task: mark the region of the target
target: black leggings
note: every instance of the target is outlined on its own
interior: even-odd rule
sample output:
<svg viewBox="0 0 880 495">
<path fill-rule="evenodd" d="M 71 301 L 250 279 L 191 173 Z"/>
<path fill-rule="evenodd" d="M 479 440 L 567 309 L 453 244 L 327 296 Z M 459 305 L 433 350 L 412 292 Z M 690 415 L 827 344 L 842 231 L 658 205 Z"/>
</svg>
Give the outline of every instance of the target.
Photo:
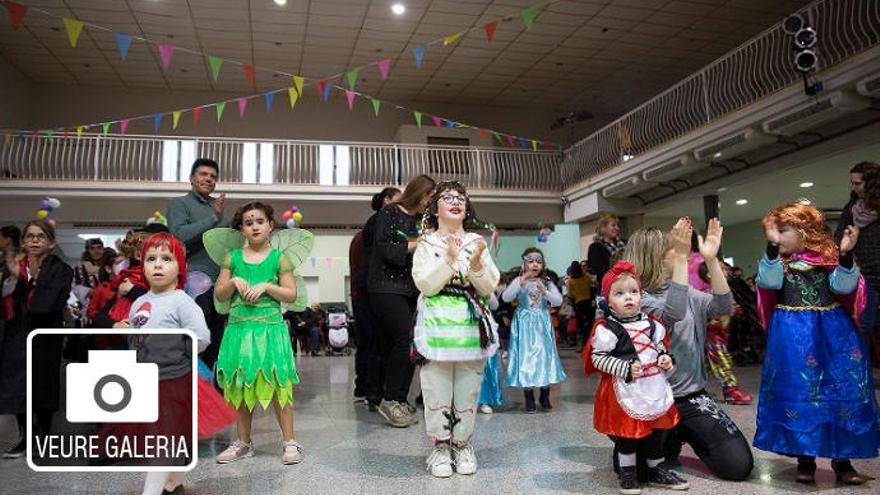
<svg viewBox="0 0 880 495">
<path fill-rule="evenodd" d="M 352 298 L 352 305 L 355 318 L 357 345 L 355 359 L 355 386 L 354 395 L 374 398 L 378 395 L 377 390 L 377 384 L 381 379 L 382 373 L 377 371 L 382 361 L 375 358 L 375 331 L 369 301 L 365 295 Z"/>
<path fill-rule="evenodd" d="M 666 434 L 666 430 L 655 430 L 648 436 L 643 438 L 637 439 L 609 436 L 615 444 L 615 452 L 625 455 L 629 455 L 638 453 L 641 461 L 652 459 L 659 459 L 664 456 L 664 450 L 663 448 Z"/>
<path fill-rule="evenodd" d="M 372 311 L 376 341 L 376 348 L 383 359 L 384 375 L 384 388 L 383 399 L 390 401 L 406 402 L 414 372 L 414 368 L 409 355 L 412 337 L 415 309 L 417 298 L 397 294 L 377 293 L 370 293 L 369 298 Z"/>
</svg>

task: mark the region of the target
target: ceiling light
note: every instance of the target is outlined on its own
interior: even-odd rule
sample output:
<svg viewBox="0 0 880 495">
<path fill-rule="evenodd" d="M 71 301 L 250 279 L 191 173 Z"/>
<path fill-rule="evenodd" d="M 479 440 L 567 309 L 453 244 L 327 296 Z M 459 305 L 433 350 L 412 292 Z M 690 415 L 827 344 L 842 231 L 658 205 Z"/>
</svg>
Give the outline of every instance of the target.
<svg viewBox="0 0 880 495">
<path fill-rule="evenodd" d="M 713 156 L 713 158 L 717 159 L 722 157 L 722 152 L 718 151 L 720 152 L 716 152 Z"/>
<path fill-rule="evenodd" d="M 744 205 L 748 203 L 748 200 L 744 199 L 740 199 L 735 202 L 737 204 L 735 205 L 740 205 L 740 206 Z"/>
<path fill-rule="evenodd" d="M 276 5 L 280 6 L 284 6 L 287 4 L 287 0 L 273 0 Z"/>
<path fill-rule="evenodd" d="M 401 3 L 396 3 L 391 6 L 391 9 L 394 14 L 399 16 L 404 14 L 406 10 L 406 7 Z"/>
<path fill-rule="evenodd" d="M 797 202 L 801 204 L 801 205 L 805 205 L 807 206 L 812 205 L 812 201 L 810 199 L 806 198 L 802 198 Z"/>
<path fill-rule="evenodd" d="M 814 186 L 814 183 L 812 182 L 803 182 L 798 185 L 802 188 L 809 188 Z"/>
<path fill-rule="evenodd" d="M 727 187 L 721 187 L 717 189 L 717 192 L 721 193 L 727 191 Z"/>
</svg>

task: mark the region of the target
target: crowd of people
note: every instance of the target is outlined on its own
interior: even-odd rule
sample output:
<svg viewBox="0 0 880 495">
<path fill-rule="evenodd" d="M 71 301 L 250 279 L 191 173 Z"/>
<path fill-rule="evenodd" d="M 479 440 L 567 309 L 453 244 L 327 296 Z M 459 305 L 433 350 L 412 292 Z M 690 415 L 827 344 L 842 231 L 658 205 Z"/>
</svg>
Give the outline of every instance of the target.
<svg viewBox="0 0 880 495">
<path fill-rule="evenodd" d="M 771 210 L 761 223 L 768 242 L 753 280 L 719 259 L 723 234 L 721 222 L 710 218 L 702 234 L 690 218 L 681 218 L 670 229 L 642 228 L 623 239 L 620 218 L 603 214 L 585 260 L 574 260 L 563 275 L 552 272 L 541 249 L 529 246 L 512 269 L 500 272 L 469 194 L 459 182 L 438 182 L 425 174 L 411 178 L 403 190 L 387 187 L 372 197 L 372 214 L 350 243 L 351 297 L 357 345 L 353 398 L 399 429 L 419 424 L 419 403 L 431 449 L 425 464 L 434 477 L 476 473 L 475 415 L 492 412 L 504 403 L 504 387 L 522 389 L 523 412 L 552 411 L 550 388 L 567 379 L 558 349 L 570 345 L 581 355 L 586 372 L 600 374 L 593 412 L 594 428 L 612 439 L 621 494 L 638 494 L 645 483 L 683 491 L 689 484 L 674 468 L 685 442 L 714 476 L 732 481 L 748 479 L 754 464 L 749 440 L 707 390 L 706 365 L 720 383 L 726 404 L 748 405 L 754 398 L 738 386 L 733 364 L 763 363 L 753 447 L 797 458 L 797 481 L 813 483 L 817 457 L 829 458 L 839 480 L 852 485 L 867 482 L 849 460 L 877 458 L 880 436 L 868 342 L 876 333 L 880 286 L 880 166 L 863 162 L 851 170 L 852 194 L 833 235 L 821 211 L 810 205 L 795 202 Z M 273 410 L 279 423 L 282 463 L 298 464 L 305 456 L 294 430 L 294 388 L 299 382 L 294 349 L 318 355 L 327 317 L 318 304 L 307 309 L 295 269 L 312 247 L 312 234 L 300 229 L 277 229 L 272 207 L 254 200 L 228 214 L 224 195 L 213 196 L 220 166 L 210 159 L 198 159 L 191 168 L 191 192 L 168 203 L 166 222 L 154 221 L 130 232 L 114 250 L 97 239 L 87 239 L 80 264 L 73 269 L 55 254 L 55 228 L 41 219 L 0 229 L 2 302 L 0 313 L 0 414 L 15 414 L 22 438 L 3 457 L 22 457 L 28 420 L 37 434 L 49 433 L 59 404 L 61 364 L 91 349 L 136 349 L 140 358 L 160 357 L 160 396 L 164 402 L 158 423 L 183 428 L 179 409 L 193 371 L 185 367 L 186 346 L 177 340 L 133 340 L 107 333 L 87 341 L 55 335 L 34 342 L 34 418 L 25 417 L 25 343 L 31 330 L 79 325 L 94 328 L 189 328 L 197 335 L 196 349 L 213 382 L 199 380 L 200 435 L 210 435 L 235 422 L 235 439 L 215 460 L 224 465 L 255 455 L 251 432 L 256 407 Z M 149 473 L 143 493 L 180 493 L 183 481 L 179 473 Z M 421 394 L 410 403 L 416 369 Z M 67 307 L 71 292 L 79 309 L 71 318 Z"/>
</svg>

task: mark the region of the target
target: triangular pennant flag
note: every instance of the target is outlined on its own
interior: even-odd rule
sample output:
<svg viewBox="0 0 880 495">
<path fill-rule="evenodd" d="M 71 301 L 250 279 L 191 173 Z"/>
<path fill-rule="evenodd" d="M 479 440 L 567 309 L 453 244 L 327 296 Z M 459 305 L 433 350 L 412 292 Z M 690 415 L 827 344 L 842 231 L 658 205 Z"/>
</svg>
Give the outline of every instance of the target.
<svg viewBox="0 0 880 495">
<path fill-rule="evenodd" d="M 514 140 L 513 136 L 509 135 L 507 135 L 507 141 L 510 147 L 511 146 L 515 146 Z"/>
<path fill-rule="evenodd" d="M 219 57 L 208 55 L 208 62 L 212 73 L 212 77 L 215 82 L 218 78 L 223 63 L 223 59 Z"/>
<path fill-rule="evenodd" d="M 354 102 L 355 94 L 353 91 L 349 90 L 344 90 L 348 104 L 349 110 L 352 111 Z"/>
<path fill-rule="evenodd" d="M 69 41 L 72 47 L 76 48 L 78 40 L 83 28 L 83 22 L 75 19 L 69 18 L 63 18 L 64 25 L 68 35 Z"/>
<path fill-rule="evenodd" d="M 81 138 L 84 128 L 83 126 L 78 126 L 76 129 L 77 138 Z"/>
<path fill-rule="evenodd" d="M 275 96 L 275 92 L 269 92 L 264 95 L 265 97 L 265 107 L 267 112 L 271 109 Z"/>
<path fill-rule="evenodd" d="M 488 133 L 489 132 L 485 129 L 481 128 L 480 127 L 479 132 L 480 137 L 486 137 Z"/>
<path fill-rule="evenodd" d="M 381 80 L 385 81 L 388 77 L 390 68 L 391 60 L 387 58 L 385 59 L 378 60 L 378 64 L 380 72 Z"/>
<path fill-rule="evenodd" d="M 160 44 L 158 49 L 159 49 L 160 58 L 163 71 L 167 72 L 171 62 L 173 56 L 174 50 L 174 46 L 169 45 L 165 44 Z"/>
<path fill-rule="evenodd" d="M 173 129 L 177 129 L 178 125 L 182 112 L 180 111 L 173 111 L 172 114 L 172 127 Z"/>
<path fill-rule="evenodd" d="M 199 106 L 192 109 L 193 113 L 193 121 L 194 127 L 197 126 L 200 120 L 203 107 Z"/>
<path fill-rule="evenodd" d="M 356 86 L 357 81 L 360 68 L 355 68 L 347 71 L 346 75 L 349 87 L 350 90 L 354 91 Z"/>
<path fill-rule="evenodd" d="M 449 128 L 454 128 L 456 123 L 454 121 L 448 120 L 447 121 L 446 127 Z"/>
<path fill-rule="evenodd" d="M 24 134 L 21 132 L 19 132 L 16 136 L 19 142 L 24 142 L 25 138 L 24 139 Z"/>
<path fill-rule="evenodd" d="M 293 78 L 294 84 L 299 95 L 300 96 L 304 95 L 303 94 L 304 78 L 301 76 L 293 76 Z"/>
<path fill-rule="evenodd" d="M 494 37 L 497 28 L 499 24 L 499 20 L 494 20 L 484 25 L 484 29 L 486 34 L 487 42 L 491 43 Z"/>
<path fill-rule="evenodd" d="M 332 268 L 333 258 L 331 257 L 327 257 L 325 258 L 326 264 L 328 269 Z"/>
<path fill-rule="evenodd" d="M 418 46 L 413 48 L 412 52 L 415 59 L 416 68 L 419 69 L 421 68 L 422 62 L 425 54 L 426 48 L 425 46 Z"/>
<path fill-rule="evenodd" d="M 440 117 L 438 116 L 432 116 L 433 121 L 435 126 L 437 127 L 441 127 L 442 125 L 442 121 Z"/>
<path fill-rule="evenodd" d="M 375 98 L 371 98 L 371 101 L 375 116 L 378 116 L 381 102 L 377 99 Z"/>
<path fill-rule="evenodd" d="M 288 90 L 291 110 L 293 110 L 297 101 L 299 93 L 297 92 L 296 88 L 292 87 L 291 86 Z"/>
<path fill-rule="evenodd" d="M 239 113 L 241 118 L 244 118 L 245 113 L 248 102 L 248 99 L 245 97 L 241 97 L 237 99 Z"/>
<path fill-rule="evenodd" d="M 315 256 L 311 256 L 310 258 L 310 262 L 313 269 L 314 268 L 316 267 L 316 258 Z"/>
<path fill-rule="evenodd" d="M 103 134 L 106 135 L 108 134 L 111 123 L 103 123 L 102 126 Z"/>
<path fill-rule="evenodd" d="M 17 32 L 29 7 L 8 0 L 4 3 L 9 14 L 12 30 Z"/>
<path fill-rule="evenodd" d="M 4 136 L 4 143 L 6 143 L 6 144 L 10 143 L 12 139 L 12 135 L 9 133 L 5 133 Z"/>
<path fill-rule="evenodd" d="M 443 42 L 444 46 L 446 46 L 458 40 L 463 34 L 463 32 L 458 32 L 444 37 Z"/>
<path fill-rule="evenodd" d="M 63 132 L 63 138 L 65 139 L 69 138 L 69 129 L 65 127 L 62 132 Z"/>
<path fill-rule="evenodd" d="M 537 141 L 533 139 L 534 140 L 531 140 L 532 147 L 533 151 L 537 151 Z"/>
<path fill-rule="evenodd" d="M 129 122 L 128 118 L 120 121 L 120 132 L 122 135 L 126 134 L 127 129 Z"/>
<path fill-rule="evenodd" d="M 520 145 L 520 146 L 524 148 L 528 146 L 526 139 L 525 139 L 521 137 L 519 139 L 518 137 L 518 141 Z"/>
<path fill-rule="evenodd" d="M 162 114 L 155 114 L 153 118 L 154 128 L 155 132 L 159 133 L 158 132 L 161 125 L 161 123 L 163 116 Z"/>
<path fill-rule="evenodd" d="M 325 80 L 322 89 L 322 98 L 324 103 L 328 103 L 331 88 L 331 84 L 329 83 L 330 82 Z"/>
<path fill-rule="evenodd" d="M 47 129 L 45 132 L 49 142 L 52 142 L 54 138 L 54 130 L 50 129 Z"/>
<path fill-rule="evenodd" d="M 497 131 L 492 131 L 492 133 L 494 137 L 498 142 L 499 144 L 503 144 L 503 141 L 501 137 L 500 133 L 496 132 Z"/>
<path fill-rule="evenodd" d="M 248 64 L 244 64 L 243 69 L 245 73 L 249 87 L 253 88 L 254 84 L 255 70 L 255 66 Z"/>
<path fill-rule="evenodd" d="M 115 37 L 117 45 L 120 55 L 122 61 L 125 61 L 128 52 L 132 41 L 132 36 L 127 35 L 122 33 L 118 33 L 114 32 L 113 35 Z"/>
<path fill-rule="evenodd" d="M 413 114 L 419 128 L 420 127 L 422 126 L 422 113 L 418 111 L 414 111 Z"/>
<path fill-rule="evenodd" d="M 223 102 L 219 102 L 215 104 L 216 116 L 218 124 L 221 121 L 223 112 L 225 109 L 226 102 L 225 101 Z"/>
<path fill-rule="evenodd" d="M 522 16 L 526 30 L 530 30 L 539 12 L 537 6 L 532 6 L 522 11 Z"/>
</svg>

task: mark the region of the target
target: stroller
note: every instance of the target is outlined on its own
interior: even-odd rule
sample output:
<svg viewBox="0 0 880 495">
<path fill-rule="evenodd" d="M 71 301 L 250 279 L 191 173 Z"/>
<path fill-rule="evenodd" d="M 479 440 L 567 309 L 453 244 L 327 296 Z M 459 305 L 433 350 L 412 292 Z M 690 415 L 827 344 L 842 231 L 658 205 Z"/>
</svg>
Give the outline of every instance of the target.
<svg viewBox="0 0 880 495">
<path fill-rule="evenodd" d="M 328 342 L 329 348 L 326 354 L 330 356 L 337 355 L 342 355 L 346 356 L 351 354 L 351 349 L 349 345 L 348 317 L 345 311 L 335 307 L 328 309 Z"/>
</svg>

